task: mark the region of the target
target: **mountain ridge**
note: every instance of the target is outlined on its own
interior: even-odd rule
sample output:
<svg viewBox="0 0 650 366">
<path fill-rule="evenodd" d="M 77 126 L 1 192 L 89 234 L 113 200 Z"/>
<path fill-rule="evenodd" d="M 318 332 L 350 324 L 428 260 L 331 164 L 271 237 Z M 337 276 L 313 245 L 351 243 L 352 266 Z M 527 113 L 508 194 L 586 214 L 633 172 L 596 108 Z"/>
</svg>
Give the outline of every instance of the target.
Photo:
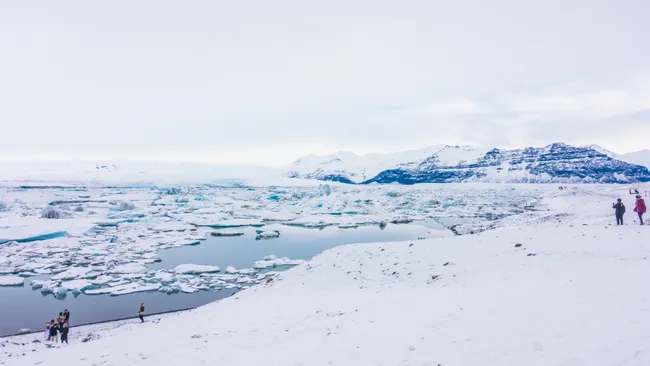
<svg viewBox="0 0 650 366">
<path fill-rule="evenodd" d="M 358 155 L 351 153 L 340 153 L 324 156 L 311 156 L 297 160 L 286 174 L 289 178 L 299 178 L 341 182 L 350 184 L 393 183 L 407 184 L 426 183 L 455 183 L 478 182 L 513 183 L 625 183 L 650 181 L 650 172 L 647 167 L 630 163 L 618 158 L 617 154 L 595 145 L 578 147 L 560 143 L 555 143 L 542 147 L 529 147 L 522 149 L 492 149 L 453 145 L 440 145 L 403 153 L 387 154 Z"/>
</svg>

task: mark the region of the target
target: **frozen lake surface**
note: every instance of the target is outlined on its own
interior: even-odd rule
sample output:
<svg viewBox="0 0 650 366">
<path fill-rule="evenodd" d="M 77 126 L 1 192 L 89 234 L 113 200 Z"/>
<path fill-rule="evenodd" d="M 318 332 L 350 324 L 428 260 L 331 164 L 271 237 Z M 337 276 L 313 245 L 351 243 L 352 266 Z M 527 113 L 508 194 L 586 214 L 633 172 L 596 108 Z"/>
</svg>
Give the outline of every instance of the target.
<svg viewBox="0 0 650 366">
<path fill-rule="evenodd" d="M 10 334 L 22 329 L 41 329 L 44 323 L 66 308 L 72 312 L 71 325 L 134 316 L 140 303 L 145 302 L 148 314 L 194 307 L 231 295 L 240 290 L 269 280 L 275 272 L 287 269 L 329 248 L 346 244 L 426 239 L 472 232 L 478 228 L 486 228 L 503 218 L 520 213 L 533 206 L 538 193 L 535 188 L 479 185 L 367 186 L 323 185 L 303 187 L 220 187 L 208 185 L 168 187 L 0 187 L 0 303 L 6 316 L 0 324 L 0 334 Z"/>
<path fill-rule="evenodd" d="M 350 229 L 341 229 L 337 227 L 327 227 L 320 230 L 276 225 L 270 225 L 269 229 L 281 230 L 281 236 L 277 238 L 256 240 L 256 228 L 244 228 L 240 230 L 245 235 L 233 237 L 209 237 L 199 245 L 174 248 L 159 251 L 161 261 L 148 265 L 149 270 L 172 269 L 183 263 L 191 263 L 199 265 L 215 265 L 225 269 L 228 265 L 240 268 L 251 268 L 254 262 L 268 255 L 298 259 L 309 259 L 322 251 L 339 245 L 383 241 L 414 240 L 428 235 L 433 230 L 419 225 L 398 225 L 388 224 L 383 229 L 378 226 L 367 226 Z M 54 298 L 26 285 L 21 287 L 0 287 L 0 306 L 3 310 L 3 320 L 0 324 L 0 335 L 15 334 L 20 328 L 41 329 L 46 321 L 65 309 L 71 310 L 71 324 L 83 324 L 135 316 L 140 303 L 145 302 L 148 313 L 164 312 L 196 307 L 231 295 L 240 289 L 235 288 L 212 291 L 198 291 L 194 293 L 175 293 L 171 295 L 156 291 L 141 292 L 120 296 L 97 295 L 93 296 L 68 294 L 64 297 Z M 47 276 L 37 276 L 29 279 L 47 279 Z"/>
</svg>

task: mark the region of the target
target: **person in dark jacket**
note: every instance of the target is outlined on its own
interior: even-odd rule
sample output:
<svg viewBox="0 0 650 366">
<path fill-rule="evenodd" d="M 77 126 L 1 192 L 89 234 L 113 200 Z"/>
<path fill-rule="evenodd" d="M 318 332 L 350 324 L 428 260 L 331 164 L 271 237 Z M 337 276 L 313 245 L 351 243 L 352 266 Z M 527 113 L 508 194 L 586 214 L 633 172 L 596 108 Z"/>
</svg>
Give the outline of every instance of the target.
<svg viewBox="0 0 650 366">
<path fill-rule="evenodd" d="M 641 195 L 637 195 L 636 198 L 636 203 L 634 211 L 637 212 L 639 218 L 640 224 L 640 225 L 644 225 L 643 218 L 643 216 L 647 209 L 645 203 L 645 202 Z"/>
<path fill-rule="evenodd" d="M 52 320 L 52 324 L 49 329 L 49 332 L 50 336 L 49 340 L 58 343 L 58 324 Z"/>
<path fill-rule="evenodd" d="M 63 312 L 64 318 L 64 324 L 65 322 L 68 326 L 70 325 L 69 321 L 70 315 L 70 311 L 69 313 L 68 309 L 65 309 L 64 314 Z"/>
<path fill-rule="evenodd" d="M 62 328 L 60 329 L 61 337 L 61 343 L 66 342 L 64 343 L 68 344 L 68 337 L 69 327 L 67 323 L 64 323 Z"/>
<path fill-rule="evenodd" d="M 140 322 L 144 322 L 144 314 L 145 310 L 144 303 L 141 303 L 140 308 L 138 313 L 139 319 L 142 321 Z"/>
<path fill-rule="evenodd" d="M 625 212 L 625 206 L 622 202 L 622 198 L 618 198 L 616 203 L 613 204 L 613 209 L 615 209 L 615 214 L 617 222 L 617 225 L 623 225 L 623 216 Z"/>
</svg>

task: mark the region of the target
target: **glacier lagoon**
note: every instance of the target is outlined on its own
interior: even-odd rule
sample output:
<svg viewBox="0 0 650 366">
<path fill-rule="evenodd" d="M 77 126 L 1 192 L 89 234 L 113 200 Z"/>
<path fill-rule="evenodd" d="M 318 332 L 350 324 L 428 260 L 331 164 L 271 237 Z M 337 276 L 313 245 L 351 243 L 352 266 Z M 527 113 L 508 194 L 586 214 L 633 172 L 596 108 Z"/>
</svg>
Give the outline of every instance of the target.
<svg viewBox="0 0 650 366">
<path fill-rule="evenodd" d="M 339 245 L 385 241 L 416 240 L 423 237 L 430 237 L 440 230 L 418 225 L 400 225 L 388 224 L 384 227 L 372 226 L 344 229 L 332 226 L 319 229 L 284 226 L 286 225 L 268 225 L 267 230 L 278 230 L 282 234 L 277 238 L 256 240 L 256 229 L 248 227 L 237 230 L 245 234 L 240 236 L 211 236 L 197 245 L 166 249 L 159 252 L 160 261 L 147 266 L 149 270 L 172 269 L 183 263 L 219 266 L 222 273 L 228 265 L 240 268 L 251 268 L 255 262 L 269 255 L 273 255 L 295 259 L 308 259 L 325 250 Z M 15 334 L 18 330 L 27 328 L 36 331 L 42 329 L 45 322 L 53 318 L 61 311 L 68 308 L 71 312 L 71 326 L 136 316 L 140 302 L 145 302 L 148 314 L 193 308 L 232 295 L 240 290 L 239 288 L 223 288 L 219 290 L 169 294 L 157 291 L 141 292 L 119 296 L 96 295 L 92 296 L 68 292 L 66 296 L 55 298 L 51 294 L 45 295 L 29 286 L 30 280 L 46 280 L 49 276 L 35 276 L 27 279 L 23 287 L 0 287 L 0 306 L 3 310 L 3 320 L 0 324 L 0 335 Z M 272 268 L 270 270 L 284 270 L 289 266 Z"/>
<path fill-rule="evenodd" d="M 24 287 L 0 287 L 0 303 L 8 317 L 0 326 L 0 334 L 9 334 L 25 328 L 40 330 L 45 322 L 66 308 L 72 312 L 71 325 L 134 316 L 140 302 L 145 301 L 148 314 L 194 307 L 231 295 L 239 290 L 267 281 L 278 270 L 283 270 L 329 248 L 343 244 L 420 239 L 466 233 L 493 225 L 501 219 L 524 212 L 540 195 L 537 186 L 479 185 L 367 186 L 363 187 L 332 184 L 291 187 L 222 187 L 205 185 L 170 188 L 144 187 L 0 187 L 0 199 L 4 207 L 0 214 L 0 239 L 7 239 L 0 247 L 0 275 L 12 283 L 19 276 L 25 278 Z M 66 236 L 51 235 L 65 231 Z"/>
</svg>

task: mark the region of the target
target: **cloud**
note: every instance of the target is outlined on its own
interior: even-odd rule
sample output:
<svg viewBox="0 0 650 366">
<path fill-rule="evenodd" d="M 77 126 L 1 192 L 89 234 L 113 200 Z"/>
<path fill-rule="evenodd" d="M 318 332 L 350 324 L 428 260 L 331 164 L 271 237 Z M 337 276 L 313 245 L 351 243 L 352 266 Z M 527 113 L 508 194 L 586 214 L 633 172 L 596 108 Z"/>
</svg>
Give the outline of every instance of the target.
<svg viewBox="0 0 650 366">
<path fill-rule="evenodd" d="M 650 49 L 642 46 L 650 30 L 650 2 L 636 0 L 623 7 L 604 1 L 532 1 L 520 4 L 504 0 L 488 3 L 476 0 L 432 2 L 411 0 L 398 4 L 390 1 L 334 0 L 319 4 L 288 0 L 226 3 L 200 0 L 180 9 L 174 2 L 146 0 L 137 2 L 117 1 L 56 4 L 2 3 L 0 9 L 0 122 L 2 126 L 0 154 L 6 159 L 48 155 L 93 158 L 111 157 L 222 160 L 273 164 L 313 152 L 321 153 L 338 150 L 385 151 L 441 143 L 510 146 L 591 139 L 607 147 L 627 150 L 649 147 L 638 131 L 645 131 L 648 121 L 641 116 L 648 109 Z"/>
</svg>

